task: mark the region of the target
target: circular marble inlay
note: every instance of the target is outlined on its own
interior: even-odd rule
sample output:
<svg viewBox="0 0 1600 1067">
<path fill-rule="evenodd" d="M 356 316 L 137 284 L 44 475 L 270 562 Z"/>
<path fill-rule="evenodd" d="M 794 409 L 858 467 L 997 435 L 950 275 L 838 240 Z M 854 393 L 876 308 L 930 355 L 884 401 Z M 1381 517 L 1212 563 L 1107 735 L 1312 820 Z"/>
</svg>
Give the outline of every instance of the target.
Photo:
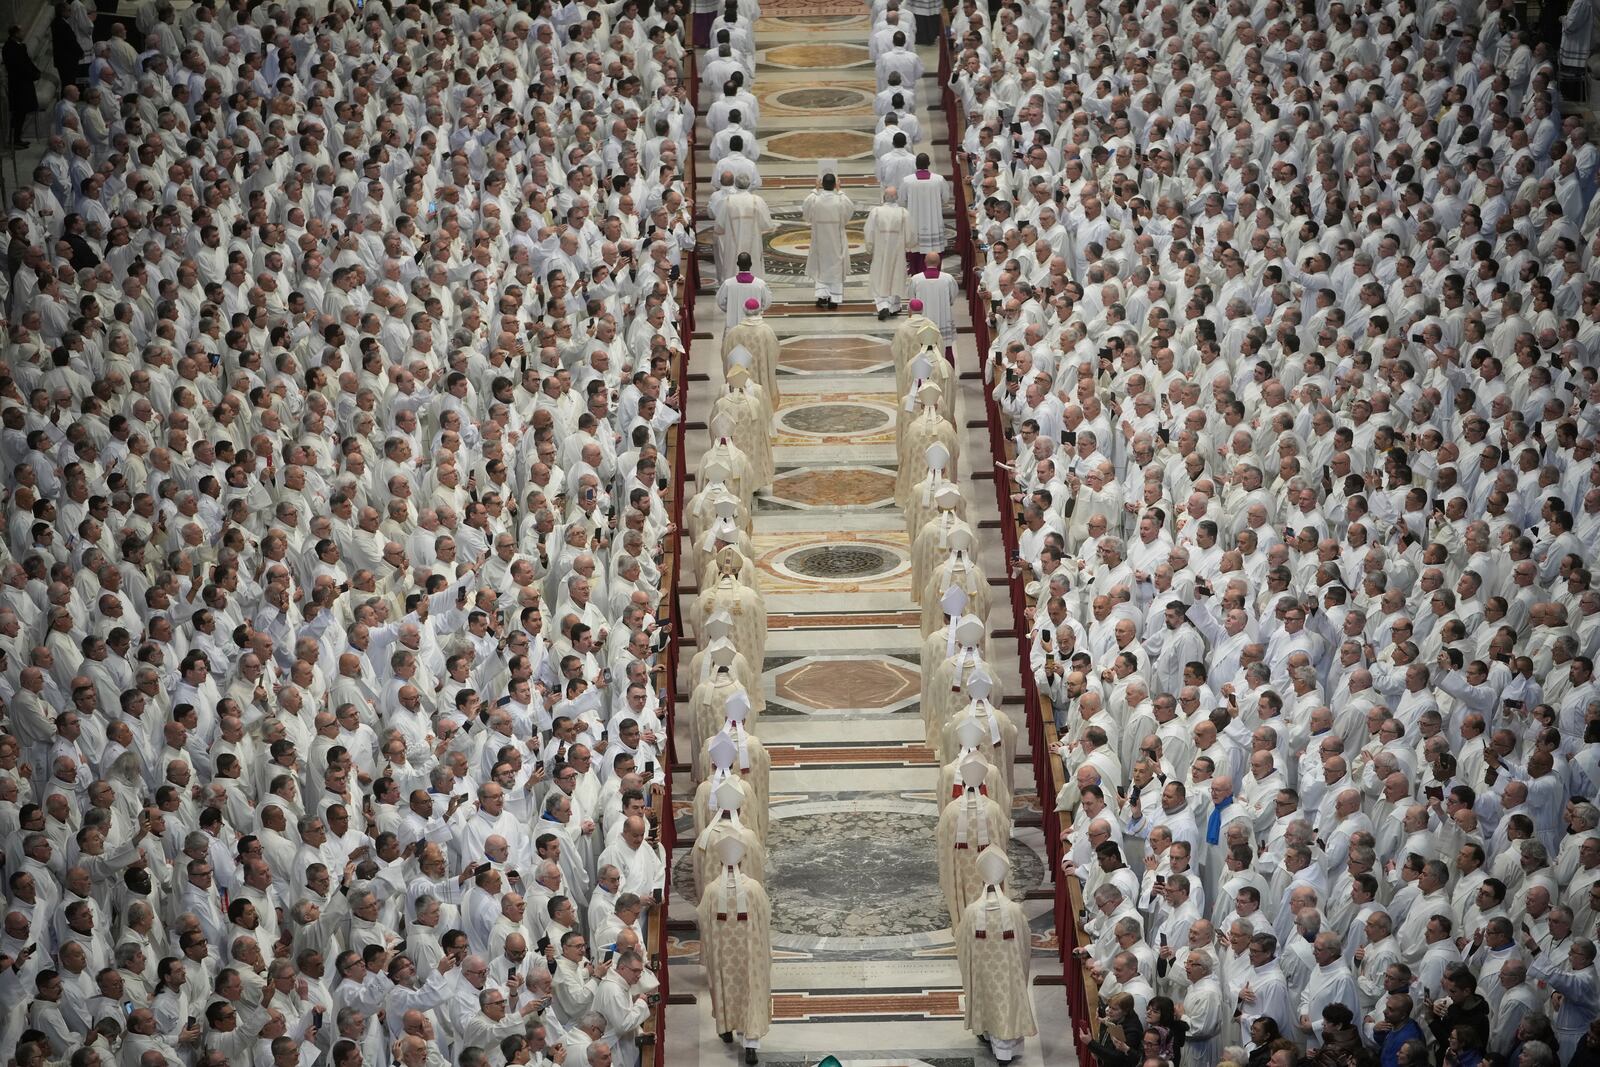
<svg viewBox="0 0 1600 1067">
<path fill-rule="evenodd" d="M 799 258 L 807 257 L 811 249 L 811 234 L 809 228 L 782 231 L 768 239 L 768 247 L 775 252 Z M 864 228 L 847 223 L 845 230 L 847 248 L 850 255 L 864 254 L 866 250 Z"/>
<path fill-rule="evenodd" d="M 826 545 L 800 550 L 789 555 L 784 561 L 786 569 L 804 576 L 838 580 L 864 578 L 883 574 L 897 567 L 902 561 L 895 553 L 869 545 L 857 544 Z"/>
<path fill-rule="evenodd" d="M 772 95 L 773 101 L 785 107 L 810 110 L 842 110 L 848 108 L 860 107 L 869 102 L 868 94 L 858 90 L 839 87 L 810 87 L 783 90 Z"/>
<path fill-rule="evenodd" d="M 781 414 L 779 420 L 784 427 L 802 433 L 821 436 L 844 434 L 863 434 L 883 429 L 891 422 L 891 416 L 883 409 L 856 404 L 826 403 L 800 407 Z"/>
</svg>

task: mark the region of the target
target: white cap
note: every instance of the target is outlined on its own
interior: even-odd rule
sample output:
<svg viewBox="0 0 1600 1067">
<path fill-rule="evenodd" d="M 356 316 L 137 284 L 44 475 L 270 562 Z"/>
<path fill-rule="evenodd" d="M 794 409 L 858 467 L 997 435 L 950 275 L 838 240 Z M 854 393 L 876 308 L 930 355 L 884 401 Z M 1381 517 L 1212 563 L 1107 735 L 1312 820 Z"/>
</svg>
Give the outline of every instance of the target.
<svg viewBox="0 0 1600 1067">
<path fill-rule="evenodd" d="M 963 749 L 976 749 L 982 746 L 987 734 L 982 724 L 973 718 L 968 718 L 961 721 L 956 728 L 956 738 Z"/>
<path fill-rule="evenodd" d="M 706 620 L 705 625 L 706 634 L 713 642 L 727 638 L 732 630 L 732 617 L 727 611 L 717 611 Z"/>
<path fill-rule="evenodd" d="M 959 767 L 962 781 L 968 787 L 980 787 L 986 782 L 990 768 L 988 763 L 976 754 L 969 754 L 967 758 L 962 761 Z"/>
<path fill-rule="evenodd" d="M 934 501 L 939 508 L 946 510 L 953 510 L 960 504 L 962 497 L 959 487 L 954 482 L 946 482 L 941 484 L 934 494 Z"/>
<path fill-rule="evenodd" d="M 952 585 L 945 592 L 940 600 L 941 609 L 945 615 L 954 618 L 960 616 L 965 609 L 970 598 L 963 588 L 957 585 Z"/>
<path fill-rule="evenodd" d="M 997 845 L 991 844 L 982 850 L 977 859 L 977 867 L 986 885 L 999 886 L 1005 882 L 1011 870 L 1011 863 L 1005 851 Z"/>
<path fill-rule="evenodd" d="M 725 413 L 716 413 L 711 419 L 710 428 L 713 435 L 719 438 L 729 437 L 734 427 L 732 418 Z"/>
<path fill-rule="evenodd" d="M 730 666 L 737 654 L 737 650 L 731 642 L 725 644 L 720 643 L 708 648 L 708 654 L 714 664 L 720 667 Z"/>
<path fill-rule="evenodd" d="M 949 462 L 950 456 L 948 448 L 941 443 L 935 442 L 925 450 L 925 459 L 930 470 L 943 470 Z"/>
<path fill-rule="evenodd" d="M 723 865 L 728 867 L 737 866 L 742 859 L 746 851 L 744 842 L 738 836 L 726 836 L 718 840 L 716 847 L 719 859 Z"/>
<path fill-rule="evenodd" d="M 966 678 L 965 686 L 967 694 L 974 700 L 986 700 L 993 690 L 993 679 L 987 671 L 980 667 L 972 671 Z"/>
<path fill-rule="evenodd" d="M 730 367 L 741 366 L 747 369 L 753 365 L 753 354 L 745 345 L 737 344 L 729 352 L 727 358 Z"/>
<path fill-rule="evenodd" d="M 717 786 L 713 792 L 713 802 L 716 809 L 737 812 L 742 809 L 744 793 L 737 779 L 729 778 Z M 725 735 L 716 735 L 725 739 Z"/>
<path fill-rule="evenodd" d="M 722 518 L 731 518 L 737 515 L 740 507 L 738 499 L 730 494 L 716 499 L 713 506 L 715 514 Z"/>
<path fill-rule="evenodd" d="M 706 483 L 713 483 L 725 481 L 730 474 L 728 466 L 721 459 L 712 458 L 703 465 L 701 473 Z"/>
<path fill-rule="evenodd" d="M 743 722 L 748 716 L 750 709 L 750 699 L 742 687 L 738 691 L 730 695 L 724 702 L 724 715 L 727 720 L 733 722 Z"/>
<path fill-rule="evenodd" d="M 930 379 L 932 372 L 932 365 L 925 351 L 914 358 L 910 364 L 910 372 L 913 379 L 922 380 Z"/>
<path fill-rule="evenodd" d="M 975 647 L 982 641 L 985 631 L 983 620 L 973 614 L 967 614 L 960 617 L 955 624 L 955 638 L 962 646 Z"/>
<path fill-rule="evenodd" d="M 949 546 L 952 550 L 961 551 L 969 550 L 972 545 L 972 534 L 967 528 L 958 527 L 951 530 L 948 539 Z"/>
<path fill-rule="evenodd" d="M 708 755 L 713 765 L 720 769 L 727 769 L 731 767 L 737 754 L 737 746 L 731 737 L 721 732 L 712 736 L 708 743 Z M 720 803 L 714 795 L 713 803 Z"/>
</svg>

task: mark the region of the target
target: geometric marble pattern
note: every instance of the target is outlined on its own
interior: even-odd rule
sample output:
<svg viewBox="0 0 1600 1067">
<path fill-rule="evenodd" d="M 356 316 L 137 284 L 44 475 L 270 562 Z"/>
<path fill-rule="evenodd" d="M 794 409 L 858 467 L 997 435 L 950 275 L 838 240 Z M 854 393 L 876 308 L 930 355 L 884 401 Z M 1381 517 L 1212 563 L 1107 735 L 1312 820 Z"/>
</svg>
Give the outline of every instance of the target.
<svg viewBox="0 0 1600 1067">
<path fill-rule="evenodd" d="M 768 631 L 807 631 L 814 630 L 841 632 L 857 629 L 914 628 L 920 625 L 920 610 L 881 611 L 861 610 L 852 612 L 835 611 L 769 612 L 767 619 Z"/>
<path fill-rule="evenodd" d="M 768 744 L 766 748 L 773 768 L 795 769 L 802 768 L 881 766 L 886 767 L 931 767 L 936 765 L 933 753 L 926 745 L 909 742 L 881 742 L 868 745 L 811 743 L 804 745 Z"/>
<path fill-rule="evenodd" d="M 963 993 L 958 987 L 940 990 L 845 992 L 834 993 L 822 992 L 777 993 L 773 997 L 773 1023 L 819 1020 L 843 1022 L 853 1019 L 960 1019 L 963 1015 Z"/>
<path fill-rule="evenodd" d="M 855 466 L 839 466 L 822 468 L 797 468 L 776 476 L 772 485 L 759 499 L 762 504 L 775 503 L 801 509 L 855 507 L 880 507 L 893 502 L 894 473 L 883 469 Z"/>
<path fill-rule="evenodd" d="M 920 696 L 920 674 L 898 661 L 883 657 L 846 658 L 842 656 L 827 655 L 805 658 L 781 669 L 774 677 L 775 694 L 779 700 L 816 709 L 864 709 L 887 710 Z"/>
<path fill-rule="evenodd" d="M 889 341 L 883 338 L 858 335 L 832 335 L 800 334 L 780 342 L 779 368 L 793 372 L 810 372 L 867 371 L 887 367 L 893 359 Z"/>
<path fill-rule="evenodd" d="M 872 60 L 867 47 L 863 45 L 834 42 L 817 43 L 792 43 L 766 49 L 759 54 L 758 61 L 764 65 L 780 69 L 805 70 L 824 68 L 839 69 L 870 64 Z"/>
<path fill-rule="evenodd" d="M 763 141 L 763 153 L 780 160 L 808 162 L 825 159 L 849 160 L 870 158 L 873 146 L 872 133 L 858 130 L 819 130 L 787 131 L 775 134 Z"/>
</svg>

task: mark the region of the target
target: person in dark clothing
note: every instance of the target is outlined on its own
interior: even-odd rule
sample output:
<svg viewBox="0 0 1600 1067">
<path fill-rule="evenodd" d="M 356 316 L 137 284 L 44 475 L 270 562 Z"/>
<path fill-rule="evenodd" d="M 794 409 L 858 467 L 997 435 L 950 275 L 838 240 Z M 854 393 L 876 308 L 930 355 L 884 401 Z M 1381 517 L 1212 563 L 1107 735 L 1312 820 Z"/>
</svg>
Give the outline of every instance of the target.
<svg viewBox="0 0 1600 1067">
<path fill-rule="evenodd" d="M 67 243 L 72 252 L 68 258 L 75 270 L 84 270 L 98 265 L 102 260 L 85 236 L 86 226 L 83 217 L 75 212 L 64 217 L 62 240 Z"/>
<path fill-rule="evenodd" d="M 1251 1046 L 1246 1067 L 1269 1067 L 1272 1051 L 1270 1046 L 1282 1036 L 1276 1020 L 1267 1016 L 1259 1016 L 1252 1021 L 1250 1027 Z"/>
<path fill-rule="evenodd" d="M 58 3 L 51 24 L 52 57 L 61 84 L 82 83 L 84 79 L 86 58 L 69 17 L 68 4 Z"/>
<path fill-rule="evenodd" d="M 1374 1023 L 1374 1033 L 1379 1042 L 1380 1067 L 1401 1067 L 1400 1050 L 1412 1041 L 1425 1043 L 1426 1036 L 1422 1028 L 1413 1017 L 1414 1005 L 1410 995 L 1403 993 L 1391 993 L 1384 1000 L 1381 1018 Z"/>
<path fill-rule="evenodd" d="M 1179 1062 L 1187 1031 L 1187 1024 L 1178 1018 L 1173 1000 L 1164 996 L 1156 996 L 1148 1001 L 1146 1009 L 1146 1046 L 1150 1044 L 1148 1037 L 1152 1030 L 1157 1036 L 1157 1049 L 1154 1054 L 1173 1063 Z M 1148 1046 L 1145 1054 L 1151 1054 Z"/>
<path fill-rule="evenodd" d="M 1566 1067 L 1600 1067 L 1600 1018 L 1591 1023 L 1585 1035 L 1576 1048 Z"/>
<path fill-rule="evenodd" d="M 1437 1063 L 1443 1064 L 1450 1040 L 1456 1028 L 1463 1024 L 1473 1027 L 1477 1034 L 1484 1035 L 1489 1032 L 1489 1007 L 1486 1000 L 1476 992 L 1476 977 L 1466 965 L 1458 963 L 1447 966 L 1441 983 L 1445 996 L 1434 1000 L 1429 1007 L 1429 1028 L 1436 1042 L 1435 1054 Z"/>
<path fill-rule="evenodd" d="M 1543 1067 L 1550 1067 L 1558 1063 L 1558 1053 L 1559 1043 L 1549 1016 L 1542 1012 L 1530 1012 L 1523 1017 L 1515 1033 L 1513 1043 L 1503 1061 L 1503 1067 L 1518 1067 L 1525 1062 L 1522 1054 L 1530 1046 L 1542 1046 L 1547 1055 L 1542 1055 L 1535 1050 L 1533 1059 L 1541 1061 Z M 1540 1067 L 1530 1063 L 1528 1067 Z"/>
<path fill-rule="evenodd" d="M 1139 1018 L 1132 995 L 1119 992 L 1108 999 L 1104 1023 L 1120 1027 L 1121 1037 L 1102 1027 L 1100 1039 L 1087 1040 L 1086 1044 L 1101 1067 L 1137 1067 L 1143 1060 L 1143 1025 Z"/>
<path fill-rule="evenodd" d="M 1444 1055 L 1445 1067 L 1479 1067 L 1484 1061 L 1485 1054 L 1483 1033 L 1469 1024 L 1459 1024 L 1451 1031 Z"/>
<path fill-rule="evenodd" d="M 1355 1015 L 1345 1003 L 1335 1002 L 1325 1006 L 1320 1013 L 1323 1025 L 1322 1044 L 1303 1062 L 1313 1067 L 1372 1067 L 1375 1057 L 1363 1044 L 1355 1024 Z M 1463 1065 L 1463 1067 L 1476 1067 L 1476 1065 Z"/>
<path fill-rule="evenodd" d="M 17 148 L 27 148 L 30 144 L 22 139 L 22 133 L 28 118 L 40 108 L 35 84 L 42 74 L 29 53 L 20 25 L 11 25 L 1 56 L 6 72 L 8 98 L 11 111 L 11 145 Z"/>
</svg>

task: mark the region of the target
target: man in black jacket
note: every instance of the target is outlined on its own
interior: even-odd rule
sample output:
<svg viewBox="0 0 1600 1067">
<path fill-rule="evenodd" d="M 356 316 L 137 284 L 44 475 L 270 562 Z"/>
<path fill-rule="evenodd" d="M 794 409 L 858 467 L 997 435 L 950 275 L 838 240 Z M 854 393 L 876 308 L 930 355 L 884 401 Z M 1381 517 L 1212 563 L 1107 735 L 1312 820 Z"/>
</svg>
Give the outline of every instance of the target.
<svg viewBox="0 0 1600 1067">
<path fill-rule="evenodd" d="M 1458 963 L 1446 966 L 1442 982 L 1444 996 L 1433 1001 L 1429 1011 L 1429 1028 L 1434 1037 L 1437 1062 L 1442 1064 L 1449 1037 L 1458 1025 L 1465 1024 L 1474 1027 L 1477 1033 L 1487 1035 L 1489 1031 L 1489 1007 L 1487 1001 L 1477 993 L 1477 979 L 1465 964 Z"/>
</svg>

